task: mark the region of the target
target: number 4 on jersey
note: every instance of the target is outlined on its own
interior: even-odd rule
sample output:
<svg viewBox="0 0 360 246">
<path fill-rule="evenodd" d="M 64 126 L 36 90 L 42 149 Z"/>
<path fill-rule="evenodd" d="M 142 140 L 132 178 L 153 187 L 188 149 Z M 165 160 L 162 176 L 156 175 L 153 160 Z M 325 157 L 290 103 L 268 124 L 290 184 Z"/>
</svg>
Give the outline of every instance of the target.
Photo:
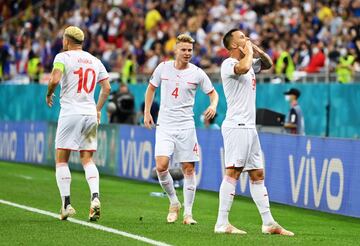
<svg viewBox="0 0 360 246">
<path fill-rule="evenodd" d="M 193 148 L 193 150 L 197 155 L 198 153 L 198 145 L 196 142 Z"/>
<path fill-rule="evenodd" d="M 173 91 L 171 95 L 172 95 L 176 98 L 175 99 L 179 96 L 178 91 L 178 87 L 176 87 L 174 91 Z"/>
</svg>

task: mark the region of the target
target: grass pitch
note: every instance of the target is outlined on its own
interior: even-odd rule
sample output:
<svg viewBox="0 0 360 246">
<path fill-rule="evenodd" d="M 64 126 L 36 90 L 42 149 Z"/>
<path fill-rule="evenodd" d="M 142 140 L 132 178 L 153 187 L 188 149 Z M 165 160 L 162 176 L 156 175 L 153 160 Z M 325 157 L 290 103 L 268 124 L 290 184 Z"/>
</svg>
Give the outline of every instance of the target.
<svg viewBox="0 0 360 246">
<path fill-rule="evenodd" d="M 166 218 L 168 207 L 168 199 L 148 196 L 151 191 L 161 192 L 161 187 L 157 185 L 111 177 L 101 176 L 100 187 L 102 207 L 102 216 L 98 224 L 166 243 L 173 245 L 302 245 L 360 245 L 360 219 L 307 210 L 271 203 L 274 218 L 282 225 L 297 234 L 292 238 L 275 235 L 261 235 L 261 220 L 256 208 L 251 199 L 243 197 L 236 197 L 230 215 L 230 220 L 232 224 L 248 232 L 245 236 L 213 234 L 213 230 L 216 219 L 218 206 L 218 193 L 201 191 L 197 192 L 193 211 L 194 217 L 200 224 L 192 226 L 181 225 L 181 220 L 174 224 L 166 224 Z M 144 242 L 65 221 L 61 221 L 48 216 L 34 213 L 0 203 L 0 245 L 133 245 L 145 245 Z M 28 165 L 13 163 L 0 162 L 0 199 L 52 212 L 58 213 L 61 203 L 53 169 Z M 72 172 L 71 201 L 77 212 L 74 218 L 87 221 L 90 196 L 88 186 L 84 177 L 84 173 Z M 179 197 L 182 201 L 182 190 L 178 190 Z"/>
</svg>

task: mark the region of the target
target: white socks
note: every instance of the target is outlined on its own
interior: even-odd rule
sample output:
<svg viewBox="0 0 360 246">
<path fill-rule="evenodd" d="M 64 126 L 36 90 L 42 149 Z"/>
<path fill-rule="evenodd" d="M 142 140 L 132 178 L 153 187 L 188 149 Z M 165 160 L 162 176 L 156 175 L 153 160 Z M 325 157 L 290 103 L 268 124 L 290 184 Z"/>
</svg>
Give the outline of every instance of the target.
<svg viewBox="0 0 360 246">
<path fill-rule="evenodd" d="M 236 186 L 236 179 L 234 179 L 230 177 L 225 175 L 221 184 L 219 194 L 219 210 L 216 225 L 225 225 L 229 224 L 228 217 L 234 198 L 235 194 Z"/>
<path fill-rule="evenodd" d="M 183 188 L 184 202 L 184 216 L 188 216 L 186 215 L 192 216 L 192 209 L 195 197 L 196 187 L 196 176 L 194 172 L 192 175 L 186 175 L 184 174 Z"/>
<path fill-rule="evenodd" d="M 85 176 L 89 186 L 91 194 L 92 195 L 95 193 L 99 194 L 99 174 L 98 170 L 96 166 L 93 162 L 90 162 L 84 165 L 83 166 L 85 172 Z"/>
<path fill-rule="evenodd" d="M 57 185 L 59 189 L 62 200 L 63 205 L 65 201 L 65 196 L 70 196 L 70 190 L 71 178 L 71 174 L 67 163 L 57 163 L 56 166 L 56 177 Z"/>
<path fill-rule="evenodd" d="M 263 225 L 268 225 L 273 224 L 274 220 L 271 214 L 270 209 L 269 199 L 266 187 L 264 185 L 264 180 L 261 180 L 257 181 L 250 181 L 250 192 L 253 199 L 258 209 L 262 219 Z"/>
<path fill-rule="evenodd" d="M 179 201 L 176 195 L 176 192 L 173 184 L 173 180 L 168 170 L 161 172 L 156 171 L 157 173 L 158 179 L 160 184 L 163 189 L 167 194 L 169 198 L 171 205 L 174 205 L 179 203 Z"/>
</svg>

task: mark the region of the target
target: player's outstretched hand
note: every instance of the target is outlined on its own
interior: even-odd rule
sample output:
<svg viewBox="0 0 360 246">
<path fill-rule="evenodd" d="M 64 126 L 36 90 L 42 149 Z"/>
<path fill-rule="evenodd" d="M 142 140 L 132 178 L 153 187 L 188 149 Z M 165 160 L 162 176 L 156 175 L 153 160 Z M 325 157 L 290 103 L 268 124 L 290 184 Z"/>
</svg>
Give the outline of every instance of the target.
<svg viewBox="0 0 360 246">
<path fill-rule="evenodd" d="M 46 98 L 46 102 L 49 107 L 52 107 L 53 105 L 53 98 L 56 96 L 53 94 L 49 95 L 47 95 Z"/>
<path fill-rule="evenodd" d="M 214 118 L 214 117 L 216 113 L 216 108 L 215 108 L 211 106 L 209 106 L 204 113 L 205 118 L 209 120 L 210 119 Z"/>
<path fill-rule="evenodd" d="M 101 111 L 97 111 L 97 120 L 98 126 L 100 123 L 101 115 Z"/>
<path fill-rule="evenodd" d="M 151 112 L 144 112 L 144 124 L 146 128 L 151 129 L 151 128 L 154 124 L 153 118 L 152 117 L 150 113 Z"/>
</svg>

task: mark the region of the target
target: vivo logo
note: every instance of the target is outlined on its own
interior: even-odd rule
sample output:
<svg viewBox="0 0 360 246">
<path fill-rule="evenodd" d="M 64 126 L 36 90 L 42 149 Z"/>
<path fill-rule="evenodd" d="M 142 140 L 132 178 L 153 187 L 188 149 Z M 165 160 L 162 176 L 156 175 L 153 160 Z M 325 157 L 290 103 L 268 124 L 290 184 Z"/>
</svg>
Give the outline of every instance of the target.
<svg viewBox="0 0 360 246">
<path fill-rule="evenodd" d="M 38 163 L 42 163 L 44 158 L 45 138 L 45 136 L 43 132 L 34 132 L 34 125 L 32 124 L 31 123 L 30 132 L 28 132 L 24 133 L 24 145 L 25 143 L 24 150 L 25 154 L 24 152 L 25 161 Z"/>
<path fill-rule="evenodd" d="M 333 158 L 329 161 L 326 157 L 323 161 L 319 180 L 316 168 L 319 163 L 316 164 L 315 158 L 310 156 L 311 148 L 311 141 L 308 140 L 306 148 L 307 152 L 307 156 L 302 156 L 299 165 L 297 177 L 295 175 L 295 168 L 293 155 L 289 155 L 290 179 L 291 183 L 292 201 L 296 204 L 299 200 L 300 189 L 304 186 L 304 205 L 308 205 L 309 201 L 309 189 L 312 188 L 314 199 L 314 203 L 316 207 L 319 207 L 324 189 L 326 193 L 326 200 L 328 208 L 335 211 L 340 209 L 342 203 L 344 184 L 344 173 L 343 164 L 341 160 L 337 158 Z M 339 184 L 337 194 L 331 194 L 331 185 L 335 176 L 338 176 Z"/>
<path fill-rule="evenodd" d="M 17 133 L 14 131 L 8 131 L 8 126 L 6 123 L 5 127 L 5 131 L 4 132 L 0 132 L 0 159 L 9 160 L 15 160 L 16 158 L 17 144 Z"/>
<path fill-rule="evenodd" d="M 131 127 L 130 134 L 130 140 L 126 141 L 121 139 L 121 155 L 122 175 L 133 177 L 140 177 L 143 179 L 149 179 L 151 174 L 153 155 L 153 149 L 150 141 L 144 141 L 137 144 L 134 139 L 135 135 L 135 130 Z"/>
</svg>

